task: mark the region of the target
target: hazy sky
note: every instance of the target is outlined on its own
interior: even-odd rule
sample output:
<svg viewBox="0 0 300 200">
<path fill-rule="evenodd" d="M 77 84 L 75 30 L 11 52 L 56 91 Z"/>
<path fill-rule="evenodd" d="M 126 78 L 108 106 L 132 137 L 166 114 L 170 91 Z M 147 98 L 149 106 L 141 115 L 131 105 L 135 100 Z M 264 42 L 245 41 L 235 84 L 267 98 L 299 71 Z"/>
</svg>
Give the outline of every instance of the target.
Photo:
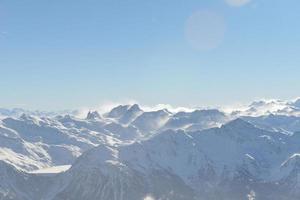
<svg viewBox="0 0 300 200">
<path fill-rule="evenodd" d="M 21 0 L 0 0 L 0 107 L 22 107 L 34 109 L 53 109 L 74 108 L 84 106 L 93 106 L 106 101 L 119 102 L 135 100 L 144 104 L 152 105 L 160 103 L 168 103 L 175 106 L 224 105 L 240 102 L 247 102 L 257 98 L 276 98 L 287 99 L 299 96 L 300 88 L 300 0 L 92 0 Z"/>
</svg>

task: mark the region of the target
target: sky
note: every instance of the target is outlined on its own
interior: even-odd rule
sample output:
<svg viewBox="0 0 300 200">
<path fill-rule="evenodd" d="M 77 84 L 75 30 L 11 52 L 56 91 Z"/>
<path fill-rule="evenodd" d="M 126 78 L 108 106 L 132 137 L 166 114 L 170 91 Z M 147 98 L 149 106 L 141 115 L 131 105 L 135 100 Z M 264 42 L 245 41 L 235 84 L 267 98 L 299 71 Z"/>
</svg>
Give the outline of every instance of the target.
<svg viewBox="0 0 300 200">
<path fill-rule="evenodd" d="M 24 0 L 20 1 L 0 0 L 0 107 L 21 107 L 31 109 L 56 110 L 98 105 L 104 102 L 139 102 L 146 105 L 165 103 L 185 107 L 227 105 L 237 103 L 249 102 L 254 99 L 265 98 L 290 99 L 299 96 L 300 86 L 300 0 L 153 0 L 149 1 L 133 0 Z"/>
</svg>

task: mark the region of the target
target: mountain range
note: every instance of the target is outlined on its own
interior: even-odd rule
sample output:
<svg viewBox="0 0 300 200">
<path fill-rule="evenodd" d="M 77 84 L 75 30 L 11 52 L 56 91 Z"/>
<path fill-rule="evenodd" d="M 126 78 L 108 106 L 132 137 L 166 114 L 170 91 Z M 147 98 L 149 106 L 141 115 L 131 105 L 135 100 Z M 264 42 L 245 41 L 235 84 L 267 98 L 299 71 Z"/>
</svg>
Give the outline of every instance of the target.
<svg viewBox="0 0 300 200">
<path fill-rule="evenodd" d="M 85 118 L 79 118 L 76 111 L 53 112 L 27 111 L 20 109 L 0 109 L 1 118 L 0 123 L 0 199 L 27 200 L 82 200 L 155 200 L 239 200 L 243 199 L 282 200 L 295 200 L 300 198 L 300 100 L 288 101 L 272 100 L 268 101 L 256 101 L 245 107 L 225 112 L 221 109 L 195 109 L 189 112 L 184 111 L 173 112 L 166 109 L 146 111 L 139 105 L 120 105 L 105 113 L 94 111 L 88 112 Z"/>
</svg>

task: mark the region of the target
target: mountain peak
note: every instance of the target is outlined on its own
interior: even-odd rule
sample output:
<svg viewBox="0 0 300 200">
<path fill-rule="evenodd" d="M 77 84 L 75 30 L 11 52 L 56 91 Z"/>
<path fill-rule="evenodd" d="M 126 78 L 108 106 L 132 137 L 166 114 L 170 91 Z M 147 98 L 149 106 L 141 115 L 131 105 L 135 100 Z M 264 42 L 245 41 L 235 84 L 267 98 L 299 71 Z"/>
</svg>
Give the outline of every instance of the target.
<svg viewBox="0 0 300 200">
<path fill-rule="evenodd" d="M 27 120 L 28 118 L 28 114 L 27 116 L 24 112 L 20 117 L 20 119 Z"/>
<path fill-rule="evenodd" d="M 293 106 L 298 107 L 296 108 L 300 108 L 300 97 L 298 98 L 294 101 Z"/>
<path fill-rule="evenodd" d="M 240 118 L 236 118 L 238 119 L 235 119 L 222 126 L 222 127 L 233 128 L 241 129 L 250 128 L 254 128 L 256 127 L 252 124 Z"/>
<path fill-rule="evenodd" d="M 249 107 L 259 107 L 264 105 L 268 103 L 267 102 L 263 100 L 258 100 L 260 101 L 255 101 L 251 103 Z"/>
<path fill-rule="evenodd" d="M 134 104 L 130 106 L 129 111 L 135 111 L 133 112 L 142 111 L 142 110 L 139 106 L 138 104 Z"/>
<path fill-rule="evenodd" d="M 131 107 L 128 105 L 120 105 L 118 106 L 113 108 L 107 115 L 107 117 L 112 118 L 119 118 L 127 112 L 127 110 Z"/>
<path fill-rule="evenodd" d="M 89 111 L 87 115 L 86 119 L 90 120 L 101 119 L 101 118 L 100 114 L 96 111 L 91 112 L 93 111 Z"/>
</svg>

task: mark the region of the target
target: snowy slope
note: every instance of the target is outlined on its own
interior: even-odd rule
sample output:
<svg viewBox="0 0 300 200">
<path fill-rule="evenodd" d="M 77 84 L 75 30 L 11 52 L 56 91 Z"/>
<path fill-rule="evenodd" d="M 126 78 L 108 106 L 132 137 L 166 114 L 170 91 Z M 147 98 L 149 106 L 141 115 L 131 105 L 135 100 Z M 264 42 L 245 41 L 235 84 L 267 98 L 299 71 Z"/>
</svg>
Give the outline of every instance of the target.
<svg viewBox="0 0 300 200">
<path fill-rule="evenodd" d="M 133 125 L 139 129 L 142 133 L 147 134 L 154 132 L 158 130 L 165 125 L 165 124 L 169 119 L 169 117 L 173 114 L 166 110 L 157 110 L 159 111 L 144 112 L 133 121 L 132 124 Z"/>
<path fill-rule="evenodd" d="M 216 110 L 196 110 L 192 112 L 180 112 L 175 114 L 168 120 L 163 129 L 171 129 L 175 130 L 178 129 L 182 129 L 191 131 L 198 130 L 209 129 L 207 128 L 217 127 L 223 124 L 231 119 L 226 115 L 226 114 L 215 109 Z"/>
<path fill-rule="evenodd" d="M 263 199 L 297 199 L 300 194 L 296 191 L 298 183 L 293 177 L 298 176 L 299 170 L 298 154 L 292 152 L 300 152 L 300 146 L 290 149 L 290 135 L 262 130 L 242 120 L 238 119 L 224 126 L 199 132 L 166 131 L 147 140 L 117 147 L 100 146 L 88 152 L 79 158 L 69 172 L 76 181 L 71 181 L 66 190 L 60 193 L 66 197 L 71 195 L 73 199 L 140 199 L 148 193 L 158 199 L 240 199 L 245 198 L 252 190 Z M 83 191 L 81 195 L 72 196 L 71 191 Z M 88 183 L 92 185 L 102 186 L 104 187 L 85 187 Z M 161 182 L 158 188 L 154 187 L 156 181 Z M 270 193 L 274 186 L 279 192 Z M 75 174 L 86 174 L 80 177 Z M 132 191 L 134 186 L 137 191 Z M 285 185 L 293 186 L 289 188 Z"/>
<path fill-rule="evenodd" d="M 288 134 L 291 134 L 295 132 L 300 131 L 300 117 L 294 116 L 279 115 L 269 114 L 271 115 L 267 115 L 255 117 L 244 117 L 242 118 L 262 128 L 269 130 L 284 132 Z"/>
<path fill-rule="evenodd" d="M 299 105 L 300 99 L 298 99 L 290 101 L 286 101 L 274 99 L 275 100 L 261 100 L 252 102 L 251 104 L 243 108 L 238 109 L 233 112 L 234 115 L 237 115 L 242 116 L 240 115 L 249 116 L 257 116 L 273 114 L 278 115 L 289 115 L 300 116 L 300 107 Z"/>
<path fill-rule="evenodd" d="M 94 147 L 100 144 L 115 144 L 119 142 L 120 130 L 112 130 L 116 132 L 115 136 L 111 131 L 105 129 L 106 122 L 91 118 L 84 120 L 76 119 L 70 116 L 50 118 L 24 115 L 19 118 L 6 118 L 1 121 L 0 126 L 0 159 L 9 163 L 20 169 L 31 171 L 32 170 L 59 165 L 63 165 L 72 164 L 75 159 L 85 151 Z"/>
<path fill-rule="evenodd" d="M 269 200 L 273 199 L 280 200 L 295 200 L 300 198 L 298 177 L 300 172 L 299 157 L 300 148 L 299 141 L 294 141 L 298 135 L 292 135 L 260 129 L 251 124 L 240 119 L 237 119 L 219 128 L 214 128 L 202 131 L 190 132 L 169 130 L 156 135 L 148 139 L 133 143 L 116 146 L 102 145 L 88 151 L 78 158 L 71 169 L 55 178 L 63 185 L 58 189 L 54 187 L 59 183 L 54 181 L 51 186 L 52 178 L 46 179 L 53 193 L 50 197 L 46 190 L 40 189 L 43 195 L 56 200 L 69 199 L 75 200 L 84 199 L 90 200 L 94 199 L 109 200 L 138 200 L 150 195 L 155 199 L 165 200 L 169 199 L 182 200 L 201 199 L 205 200 L 226 199 L 236 200 L 246 199 L 249 194 L 254 194 L 260 199 Z M 30 199 L 38 199 L 33 193 Z M 28 174 L 21 174 L 20 177 L 29 176 Z"/>
</svg>

